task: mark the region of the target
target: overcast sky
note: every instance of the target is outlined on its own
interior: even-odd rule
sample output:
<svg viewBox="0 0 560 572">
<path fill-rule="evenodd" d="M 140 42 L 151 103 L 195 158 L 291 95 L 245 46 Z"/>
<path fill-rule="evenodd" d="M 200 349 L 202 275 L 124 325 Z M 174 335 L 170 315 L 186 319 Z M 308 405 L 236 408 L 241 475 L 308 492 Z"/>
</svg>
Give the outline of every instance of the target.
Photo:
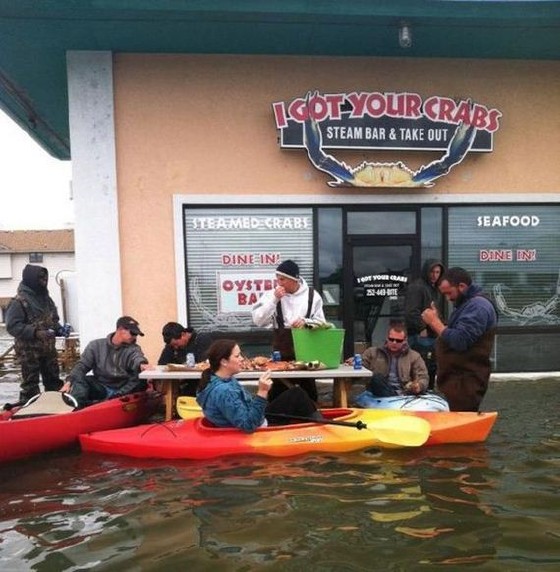
<svg viewBox="0 0 560 572">
<path fill-rule="evenodd" d="M 0 205 L 0 230 L 20 230 L 72 228 L 74 223 L 73 204 L 71 197 L 71 162 L 55 159 L 33 140 L 10 118 L 0 110 L 0 186 L 2 199 Z"/>
</svg>

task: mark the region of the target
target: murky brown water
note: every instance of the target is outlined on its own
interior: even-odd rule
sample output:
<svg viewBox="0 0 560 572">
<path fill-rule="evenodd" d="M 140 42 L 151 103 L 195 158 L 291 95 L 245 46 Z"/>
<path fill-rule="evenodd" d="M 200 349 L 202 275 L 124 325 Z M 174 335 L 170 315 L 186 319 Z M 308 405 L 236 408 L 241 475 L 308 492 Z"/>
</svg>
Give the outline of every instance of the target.
<svg viewBox="0 0 560 572">
<path fill-rule="evenodd" d="M 464 570 L 474 568 L 485 571 L 560 570 L 560 425 L 558 418 L 560 379 L 535 382 L 493 382 L 484 409 L 498 409 L 501 415 L 487 444 L 386 451 L 372 450 L 340 456 L 320 455 L 289 459 L 241 458 L 211 462 L 147 461 L 82 454 L 76 449 L 0 467 L 0 570 L 61 571 L 65 570 L 180 571 L 354 571 Z"/>
</svg>

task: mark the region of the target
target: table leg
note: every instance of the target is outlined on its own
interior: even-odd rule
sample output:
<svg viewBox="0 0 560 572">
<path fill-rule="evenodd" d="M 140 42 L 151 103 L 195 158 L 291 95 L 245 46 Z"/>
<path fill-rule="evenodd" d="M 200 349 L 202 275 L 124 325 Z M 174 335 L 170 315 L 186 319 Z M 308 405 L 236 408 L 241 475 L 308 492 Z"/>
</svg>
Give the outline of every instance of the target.
<svg viewBox="0 0 560 572">
<path fill-rule="evenodd" d="M 346 378 L 335 378 L 333 381 L 333 407 L 348 408 L 348 392 L 351 387 L 352 381 Z"/>
<path fill-rule="evenodd" d="M 165 417 L 165 421 L 170 421 L 173 417 L 174 406 L 173 399 L 173 383 L 169 381 L 163 380 L 162 383 L 162 390 L 164 395 Z"/>
</svg>

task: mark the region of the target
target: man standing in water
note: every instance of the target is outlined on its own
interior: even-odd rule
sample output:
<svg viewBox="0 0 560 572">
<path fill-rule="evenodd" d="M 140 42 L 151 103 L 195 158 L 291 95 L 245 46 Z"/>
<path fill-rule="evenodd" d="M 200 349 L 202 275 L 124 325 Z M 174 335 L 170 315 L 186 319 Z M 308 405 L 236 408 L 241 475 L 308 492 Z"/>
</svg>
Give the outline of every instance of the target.
<svg viewBox="0 0 560 572">
<path fill-rule="evenodd" d="M 264 294 L 252 309 L 253 322 L 259 327 L 272 327 L 274 332 L 273 337 L 273 350 L 280 351 L 282 360 L 295 360 L 295 352 L 291 332 L 291 328 L 304 328 L 306 319 L 311 319 L 317 322 L 325 322 L 322 297 L 314 289 L 309 287 L 304 279 L 300 277 L 298 264 L 291 260 L 285 260 L 276 269 L 276 275 L 277 285 L 275 289 Z M 315 403 L 318 397 L 316 385 L 314 380 L 300 380 L 299 384 L 308 394 Z M 274 399 L 287 388 L 282 382 L 274 381 L 273 386 L 269 394 L 269 401 Z"/>
<path fill-rule="evenodd" d="M 436 371 L 435 346 L 437 336 L 424 322 L 421 315 L 424 310 L 431 307 L 432 301 L 435 305 L 439 316 L 444 317 L 444 298 L 438 288 L 444 269 L 443 263 L 434 259 L 429 259 L 424 262 L 420 277 L 410 283 L 406 291 L 405 302 L 405 317 L 409 344 L 412 349 L 420 353 L 426 364 L 429 374 L 429 388 L 433 389 L 435 381 Z"/>
<path fill-rule="evenodd" d="M 487 390 L 491 370 L 490 357 L 493 346 L 498 318 L 493 303 L 483 295 L 481 287 L 473 283 L 468 271 L 459 267 L 455 267 L 446 271 L 442 277 L 439 288 L 443 295 L 455 305 L 447 325 L 442 322 L 434 305 L 422 312 L 422 319 L 438 336 L 436 344 L 437 374 L 437 388 L 445 395 L 452 411 L 478 411 L 483 398 Z"/>
<path fill-rule="evenodd" d="M 62 385 L 54 336 L 61 330 L 57 308 L 48 291 L 48 270 L 40 266 L 27 264 L 22 273 L 22 279 L 18 287 L 17 294 L 9 304 L 6 314 L 6 329 L 15 339 L 15 353 L 21 365 L 22 381 L 20 385 L 19 402 L 25 402 L 40 392 L 39 383 L 41 378 L 46 391 L 58 391 Z"/>
</svg>

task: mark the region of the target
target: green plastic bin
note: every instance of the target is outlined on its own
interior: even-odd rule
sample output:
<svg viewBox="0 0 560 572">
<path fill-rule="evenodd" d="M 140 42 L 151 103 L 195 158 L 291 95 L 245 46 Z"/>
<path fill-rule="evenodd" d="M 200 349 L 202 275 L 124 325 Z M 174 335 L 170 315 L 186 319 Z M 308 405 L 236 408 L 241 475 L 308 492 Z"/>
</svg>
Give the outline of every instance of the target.
<svg viewBox="0 0 560 572">
<path fill-rule="evenodd" d="M 319 361 L 329 368 L 336 368 L 341 364 L 344 338 L 345 333 L 345 329 L 315 329 L 317 330 L 296 328 L 291 330 L 293 339 L 296 359 L 298 361 Z"/>
</svg>

